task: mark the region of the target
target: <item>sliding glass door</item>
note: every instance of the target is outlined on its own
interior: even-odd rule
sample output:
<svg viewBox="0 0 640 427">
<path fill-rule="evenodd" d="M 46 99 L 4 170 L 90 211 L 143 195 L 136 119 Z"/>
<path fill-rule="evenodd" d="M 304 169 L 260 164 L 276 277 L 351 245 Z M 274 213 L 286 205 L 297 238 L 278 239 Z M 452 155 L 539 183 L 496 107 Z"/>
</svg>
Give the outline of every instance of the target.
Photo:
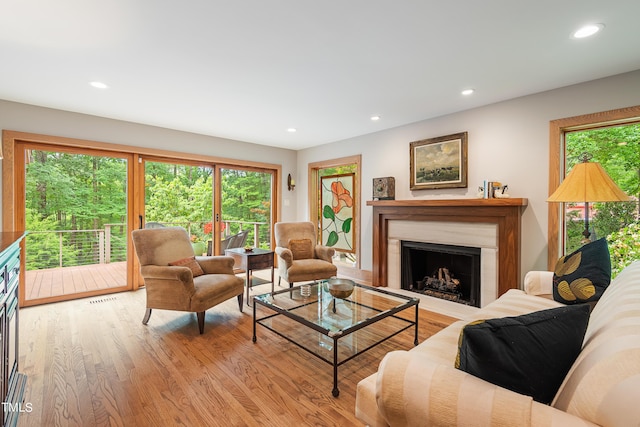
<svg viewBox="0 0 640 427">
<path fill-rule="evenodd" d="M 3 179 L 3 230 L 8 231 L 26 231 L 21 266 L 27 280 L 21 281 L 20 305 L 27 306 L 137 289 L 144 286 L 130 236 L 134 229 L 146 227 L 181 226 L 188 231 L 197 253 L 225 254 L 223 245 L 229 245 L 233 236 L 238 234 L 244 237 L 230 245 L 271 247 L 271 231 L 277 216 L 276 205 L 279 165 L 245 162 L 217 164 L 215 157 L 145 149 L 144 155 L 135 147 L 3 130 L 3 174 L 9 179 Z"/>
<path fill-rule="evenodd" d="M 127 288 L 127 234 L 128 158 L 115 156 L 88 150 L 62 151 L 35 148 L 25 150 L 25 227 L 28 232 L 25 242 L 26 285 L 24 295 L 27 304 L 66 300 L 83 296 L 96 295 Z"/>
<path fill-rule="evenodd" d="M 220 213 L 221 222 L 220 227 L 221 240 L 220 245 L 220 252 L 227 248 L 248 246 L 271 249 L 271 226 L 273 222 L 273 191 L 275 179 L 274 171 L 232 167 L 220 167 L 221 192 Z"/>
<path fill-rule="evenodd" d="M 179 226 L 185 228 L 191 237 L 195 252 L 198 256 L 206 253 L 211 244 L 213 232 L 213 166 L 160 161 L 146 160 L 144 164 L 145 176 L 144 217 L 143 226 L 147 228 L 171 226 Z"/>
</svg>

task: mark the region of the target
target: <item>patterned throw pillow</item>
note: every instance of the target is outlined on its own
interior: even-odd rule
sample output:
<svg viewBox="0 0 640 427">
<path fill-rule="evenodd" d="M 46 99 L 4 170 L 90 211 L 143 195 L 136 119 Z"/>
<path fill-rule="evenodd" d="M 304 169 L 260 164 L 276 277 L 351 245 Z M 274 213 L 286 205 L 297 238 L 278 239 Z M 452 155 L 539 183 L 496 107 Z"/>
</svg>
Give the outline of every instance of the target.
<svg viewBox="0 0 640 427">
<path fill-rule="evenodd" d="M 546 404 L 551 402 L 580 352 L 589 319 L 590 307 L 584 303 L 539 311 L 519 316 L 476 321 L 465 326 L 461 332 L 457 357 L 455 367 L 491 383 L 525 395 L 532 396 L 534 400 Z"/>
<path fill-rule="evenodd" d="M 572 304 L 597 301 L 611 281 L 611 266 L 609 250 L 606 239 L 602 238 L 581 247 L 572 253 L 564 256 L 558 260 L 554 271 L 553 282 L 553 296 L 556 301 L 566 304 Z"/>
<path fill-rule="evenodd" d="M 291 250 L 294 260 L 310 259 L 314 258 L 314 249 L 312 243 L 310 239 L 291 239 L 289 242 L 289 249 Z"/>
<path fill-rule="evenodd" d="M 174 261 L 169 263 L 170 266 L 184 266 L 189 268 L 192 272 L 194 278 L 199 276 L 204 275 L 204 272 L 196 260 L 194 256 Z"/>
</svg>

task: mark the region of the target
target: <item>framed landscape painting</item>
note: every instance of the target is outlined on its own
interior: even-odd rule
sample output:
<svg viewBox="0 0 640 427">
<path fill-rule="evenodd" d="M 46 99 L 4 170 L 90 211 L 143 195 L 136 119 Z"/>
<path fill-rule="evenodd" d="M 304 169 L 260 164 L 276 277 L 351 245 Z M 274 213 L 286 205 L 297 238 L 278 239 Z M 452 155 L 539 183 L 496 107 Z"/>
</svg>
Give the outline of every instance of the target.
<svg viewBox="0 0 640 427">
<path fill-rule="evenodd" d="M 467 187 L 467 132 L 410 142 L 410 190 L 448 188 Z"/>
<path fill-rule="evenodd" d="M 322 245 L 328 246 L 343 252 L 355 253 L 355 216 L 357 199 L 355 193 L 355 173 L 342 174 L 321 177 L 321 200 L 322 216 L 320 235 L 320 241 Z"/>
</svg>

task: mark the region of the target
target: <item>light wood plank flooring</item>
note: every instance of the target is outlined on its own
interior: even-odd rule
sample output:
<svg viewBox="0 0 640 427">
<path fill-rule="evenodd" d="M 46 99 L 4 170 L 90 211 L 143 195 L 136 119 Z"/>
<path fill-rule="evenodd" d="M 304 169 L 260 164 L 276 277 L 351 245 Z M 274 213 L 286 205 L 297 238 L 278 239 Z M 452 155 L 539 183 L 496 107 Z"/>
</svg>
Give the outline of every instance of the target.
<svg viewBox="0 0 640 427">
<path fill-rule="evenodd" d="M 154 310 L 148 326 L 141 325 L 145 304 L 145 292 L 137 291 L 20 309 L 20 370 L 29 376 L 24 402 L 31 402 L 32 412 L 21 414 L 18 426 L 288 426 L 292 425 L 333 426 L 361 425 L 354 415 L 356 382 L 376 371 L 383 354 L 395 349 L 411 349 L 413 340 L 413 330 L 406 331 L 341 366 L 339 370 L 340 397 L 332 398 L 332 367 L 264 328 L 258 329 L 258 342 L 252 343 L 252 310 L 245 306 L 241 314 L 235 298 L 207 311 L 204 335 L 199 335 L 194 313 Z M 419 337 L 421 341 L 455 320 L 426 310 L 420 310 Z M 252 294 L 270 291 L 270 283 L 253 288 Z"/>
</svg>

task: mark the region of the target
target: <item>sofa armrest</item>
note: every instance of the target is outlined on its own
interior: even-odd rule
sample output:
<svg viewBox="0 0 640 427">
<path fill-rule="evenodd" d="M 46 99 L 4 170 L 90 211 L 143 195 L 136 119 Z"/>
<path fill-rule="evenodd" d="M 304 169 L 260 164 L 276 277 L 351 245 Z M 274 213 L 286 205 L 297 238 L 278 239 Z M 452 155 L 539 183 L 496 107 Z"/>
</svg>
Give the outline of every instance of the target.
<svg viewBox="0 0 640 427">
<path fill-rule="evenodd" d="M 384 356 L 379 368 L 376 386 L 376 399 L 379 412 L 390 426 L 430 426 L 434 425 L 463 426 L 471 425 L 478 426 L 514 425 L 521 426 L 544 425 L 586 426 L 591 424 L 579 418 L 535 401 L 529 396 L 522 395 L 492 384 L 453 367 L 453 363 L 449 366 L 436 363 L 419 352 L 393 351 Z"/>
<path fill-rule="evenodd" d="M 537 296 L 551 296 L 553 293 L 553 272 L 549 271 L 530 271 L 525 275 L 524 284 L 524 290 L 527 294 Z"/>
</svg>

